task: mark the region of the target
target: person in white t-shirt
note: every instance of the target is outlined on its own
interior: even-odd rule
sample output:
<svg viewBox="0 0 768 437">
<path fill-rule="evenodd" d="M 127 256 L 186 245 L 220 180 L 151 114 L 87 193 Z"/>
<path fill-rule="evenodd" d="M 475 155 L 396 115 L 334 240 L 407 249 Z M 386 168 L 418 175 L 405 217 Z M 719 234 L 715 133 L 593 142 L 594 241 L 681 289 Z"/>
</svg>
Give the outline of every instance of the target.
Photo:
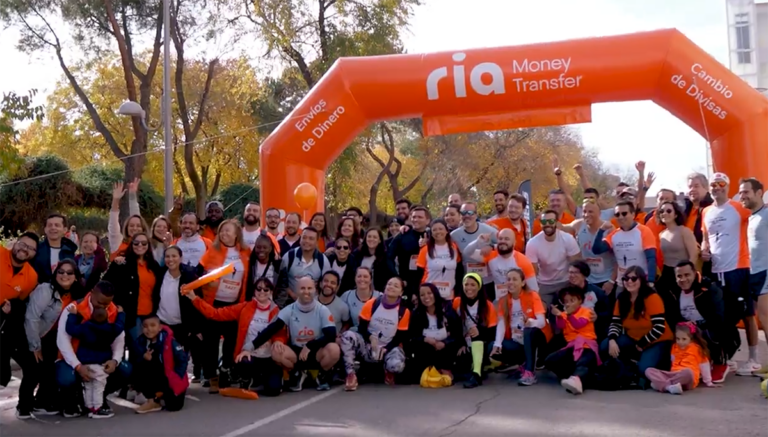
<svg viewBox="0 0 768 437">
<path fill-rule="evenodd" d="M 260 235 L 257 238 L 250 256 L 249 261 L 248 278 L 246 286 L 246 301 L 254 294 L 254 287 L 258 280 L 263 278 L 268 280 L 273 284 L 277 284 L 278 274 L 280 267 L 280 258 L 273 240 L 266 231 L 260 231 Z"/>
<path fill-rule="evenodd" d="M 183 254 L 182 263 L 191 267 L 197 267 L 202 257 L 211 246 L 212 242 L 198 233 L 199 229 L 198 219 L 196 214 L 192 212 L 186 212 L 181 217 L 180 222 L 181 236 L 172 242 L 171 244 L 180 248 Z"/>
<path fill-rule="evenodd" d="M 539 286 L 539 293 L 547 308 L 552 304 L 557 293 L 569 284 L 568 271 L 570 263 L 581 258 L 581 250 L 575 238 L 570 234 L 557 229 L 557 213 L 553 210 L 547 210 L 540 216 L 540 222 L 542 226 L 542 232 L 533 237 L 526 245 L 526 255 L 533 265 L 537 273 L 537 282 Z"/>
<path fill-rule="evenodd" d="M 255 246 L 256 240 L 261 233 L 260 222 L 261 206 L 256 202 L 250 201 L 246 206 L 243 215 L 243 241 L 251 250 Z"/>
</svg>

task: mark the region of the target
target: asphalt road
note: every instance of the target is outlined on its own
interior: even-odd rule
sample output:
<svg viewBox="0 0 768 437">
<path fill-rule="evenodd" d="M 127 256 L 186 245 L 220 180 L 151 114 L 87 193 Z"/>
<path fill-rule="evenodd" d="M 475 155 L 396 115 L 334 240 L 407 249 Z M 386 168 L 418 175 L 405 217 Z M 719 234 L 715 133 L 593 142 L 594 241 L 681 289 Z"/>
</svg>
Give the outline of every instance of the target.
<svg viewBox="0 0 768 437">
<path fill-rule="evenodd" d="M 460 386 L 433 390 L 404 386 L 362 385 L 357 392 L 348 393 L 338 386 L 328 392 L 319 392 L 309 388 L 300 393 L 286 393 L 276 398 L 248 401 L 211 395 L 199 386 L 192 386 L 184 410 L 174 413 L 162 412 L 141 416 L 124 406 L 114 405 L 116 416 L 107 420 L 67 419 L 57 416 L 21 421 L 14 418 L 14 384 L 0 393 L 0 436 L 202 436 L 225 437 L 254 436 L 353 436 L 357 437 L 404 436 L 493 436 L 500 435 L 620 437 L 707 436 L 768 436 L 768 401 L 759 392 L 759 378 L 729 376 L 724 387 L 715 389 L 701 388 L 676 396 L 647 391 L 603 392 L 589 391 L 578 397 L 566 393 L 549 373 L 541 372 L 539 385 L 531 387 L 520 387 L 503 375 L 494 375 L 481 388 L 466 390 Z M 736 359 L 744 359 L 744 353 L 740 352 Z"/>
</svg>

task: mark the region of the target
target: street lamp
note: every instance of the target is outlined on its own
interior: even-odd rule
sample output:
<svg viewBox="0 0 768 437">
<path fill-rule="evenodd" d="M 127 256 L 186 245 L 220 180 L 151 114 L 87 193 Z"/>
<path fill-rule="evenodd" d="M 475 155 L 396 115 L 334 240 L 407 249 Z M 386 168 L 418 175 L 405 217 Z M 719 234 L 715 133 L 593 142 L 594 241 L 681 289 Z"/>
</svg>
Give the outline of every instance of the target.
<svg viewBox="0 0 768 437">
<path fill-rule="evenodd" d="M 169 214 L 173 207 L 173 150 L 171 142 L 171 97 L 170 72 L 171 68 L 170 61 L 170 0 L 162 0 L 163 12 L 164 53 L 163 62 L 163 90 L 161 115 L 163 122 L 164 158 L 165 213 Z M 154 132 L 160 128 L 150 128 L 145 121 L 146 113 L 137 102 L 129 101 L 123 102 L 118 110 L 118 114 L 134 117 L 139 117 L 143 128 L 149 132 Z"/>
</svg>

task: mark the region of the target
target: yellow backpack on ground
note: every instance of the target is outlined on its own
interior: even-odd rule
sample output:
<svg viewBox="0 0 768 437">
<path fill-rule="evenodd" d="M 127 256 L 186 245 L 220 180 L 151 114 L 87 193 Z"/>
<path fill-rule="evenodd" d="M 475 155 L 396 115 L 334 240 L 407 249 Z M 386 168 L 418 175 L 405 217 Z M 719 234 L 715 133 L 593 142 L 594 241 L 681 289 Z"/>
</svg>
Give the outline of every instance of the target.
<svg viewBox="0 0 768 437">
<path fill-rule="evenodd" d="M 443 375 L 433 366 L 426 368 L 422 374 L 420 382 L 421 387 L 428 388 L 439 388 L 448 387 L 452 385 L 452 378 L 448 375 Z"/>
</svg>

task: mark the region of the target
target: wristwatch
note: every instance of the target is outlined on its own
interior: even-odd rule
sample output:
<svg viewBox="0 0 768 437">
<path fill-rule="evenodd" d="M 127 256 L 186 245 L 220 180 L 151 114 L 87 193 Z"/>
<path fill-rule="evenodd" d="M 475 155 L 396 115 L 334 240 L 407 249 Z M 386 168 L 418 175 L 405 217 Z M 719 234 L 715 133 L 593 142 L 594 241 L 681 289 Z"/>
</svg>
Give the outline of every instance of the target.
<svg viewBox="0 0 768 437">
<path fill-rule="evenodd" d="M 555 174 L 556 176 L 560 176 L 562 174 L 562 170 L 560 170 L 559 168 L 555 170 Z"/>
</svg>

